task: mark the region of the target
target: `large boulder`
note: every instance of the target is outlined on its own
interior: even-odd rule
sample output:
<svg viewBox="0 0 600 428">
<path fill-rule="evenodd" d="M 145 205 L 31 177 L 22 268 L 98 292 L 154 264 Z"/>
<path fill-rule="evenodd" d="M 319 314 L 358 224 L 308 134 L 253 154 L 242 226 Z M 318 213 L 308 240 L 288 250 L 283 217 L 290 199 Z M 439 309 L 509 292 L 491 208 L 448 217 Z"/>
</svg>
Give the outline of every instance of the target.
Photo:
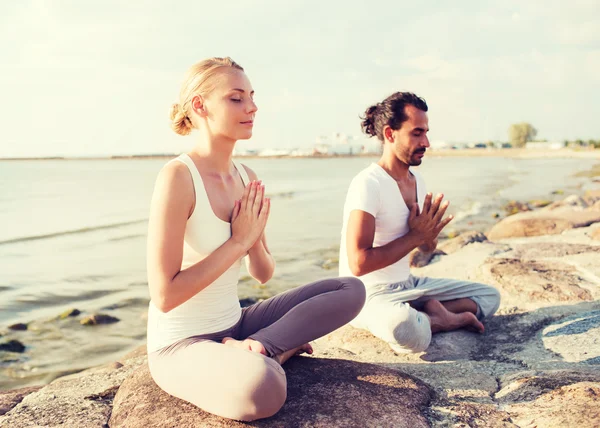
<svg viewBox="0 0 600 428">
<path fill-rule="evenodd" d="M 19 428 L 44 426 L 49 427 L 61 426 L 72 427 L 104 427 L 110 416 L 112 400 L 119 386 L 128 375 L 145 360 L 145 355 L 128 361 L 126 365 L 116 362 L 60 378 L 40 389 L 27 395 L 4 415 L 0 419 L 0 426 L 4 427 Z"/>
<path fill-rule="evenodd" d="M 575 228 L 588 226 L 596 222 L 600 222 L 600 211 L 592 210 L 578 210 L 567 208 L 561 208 L 553 210 L 542 210 L 538 211 L 521 213 L 505 218 L 494 226 L 488 234 L 488 238 L 493 241 L 507 238 L 524 237 L 559 234 L 567 230 Z"/>
<path fill-rule="evenodd" d="M 286 372 L 288 383 L 288 397 L 285 405 L 274 417 L 249 423 L 256 427 L 294 427 L 298 426 L 329 427 L 366 426 L 425 427 L 429 425 L 423 413 L 433 394 L 432 390 L 422 382 L 400 372 L 375 365 L 350 361 L 301 357 L 293 359 L 286 364 Z M 113 409 L 109 425 L 113 427 L 142 428 L 154 426 L 160 421 L 161 426 L 192 427 L 241 427 L 247 424 L 222 418 L 205 412 L 191 404 L 171 396 L 160 389 L 151 378 L 148 367 L 144 365 L 123 382 L 114 398 Z M 201 388 L 210 386 L 197 385 Z"/>
</svg>

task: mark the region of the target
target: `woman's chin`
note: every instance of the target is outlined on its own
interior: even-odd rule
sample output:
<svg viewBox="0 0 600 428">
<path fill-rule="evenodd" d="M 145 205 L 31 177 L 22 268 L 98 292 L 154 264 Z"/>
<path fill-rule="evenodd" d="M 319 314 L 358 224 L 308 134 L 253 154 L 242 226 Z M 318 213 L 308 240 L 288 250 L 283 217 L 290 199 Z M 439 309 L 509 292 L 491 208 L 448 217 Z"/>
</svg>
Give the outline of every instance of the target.
<svg viewBox="0 0 600 428">
<path fill-rule="evenodd" d="M 238 140 L 246 140 L 251 138 L 252 136 L 252 131 L 248 131 L 244 132 L 240 132 L 238 135 Z"/>
</svg>

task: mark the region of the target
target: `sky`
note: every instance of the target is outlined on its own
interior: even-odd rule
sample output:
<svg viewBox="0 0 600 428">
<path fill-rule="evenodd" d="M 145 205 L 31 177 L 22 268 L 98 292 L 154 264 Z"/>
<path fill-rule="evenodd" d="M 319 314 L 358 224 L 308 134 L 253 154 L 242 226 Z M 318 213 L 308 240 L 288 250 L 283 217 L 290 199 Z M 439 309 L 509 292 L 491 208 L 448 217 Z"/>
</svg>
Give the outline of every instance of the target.
<svg viewBox="0 0 600 428">
<path fill-rule="evenodd" d="M 554 141 L 600 138 L 600 7 L 597 0 L 477 1 L 298 1 L 253 0 L 239 1 L 101 1 L 21 0 L 0 2 L 0 157 L 87 156 L 181 152 L 194 146 L 196 136 L 180 137 L 169 128 L 168 109 L 177 99 L 183 75 L 189 66 L 209 56 L 230 56 L 244 67 L 255 89 L 258 108 L 252 140 L 239 143 L 242 149 L 312 148 L 317 138 L 338 132 L 361 139 L 360 116 L 366 108 L 394 92 L 407 89 L 425 98 L 429 106 L 430 140 L 452 142 L 507 140 L 509 124 L 526 121 L 538 128 L 538 137 Z"/>
</svg>

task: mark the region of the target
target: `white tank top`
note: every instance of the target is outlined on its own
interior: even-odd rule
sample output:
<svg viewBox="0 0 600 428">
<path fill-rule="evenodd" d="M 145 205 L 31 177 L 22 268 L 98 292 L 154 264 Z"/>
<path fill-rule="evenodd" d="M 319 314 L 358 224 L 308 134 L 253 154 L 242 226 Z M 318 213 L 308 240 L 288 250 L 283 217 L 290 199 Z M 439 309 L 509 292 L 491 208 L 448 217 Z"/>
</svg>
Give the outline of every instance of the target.
<svg viewBox="0 0 600 428">
<path fill-rule="evenodd" d="M 239 259 L 226 271 L 210 285 L 182 304 L 167 313 L 163 313 L 150 300 L 148 316 L 147 345 L 149 353 L 160 349 L 182 339 L 195 335 L 215 333 L 229 328 L 238 322 L 241 316 L 241 309 L 237 293 L 237 287 L 242 259 Z M 202 178 L 191 158 L 185 153 L 169 162 L 178 161 L 186 164 L 191 174 L 195 191 L 195 209 L 186 224 L 183 253 L 182 270 L 199 262 L 227 241 L 232 236 L 230 223 L 223 221 L 214 214 L 208 198 Z M 245 186 L 249 181 L 245 168 L 234 161 L 235 166 Z"/>
</svg>

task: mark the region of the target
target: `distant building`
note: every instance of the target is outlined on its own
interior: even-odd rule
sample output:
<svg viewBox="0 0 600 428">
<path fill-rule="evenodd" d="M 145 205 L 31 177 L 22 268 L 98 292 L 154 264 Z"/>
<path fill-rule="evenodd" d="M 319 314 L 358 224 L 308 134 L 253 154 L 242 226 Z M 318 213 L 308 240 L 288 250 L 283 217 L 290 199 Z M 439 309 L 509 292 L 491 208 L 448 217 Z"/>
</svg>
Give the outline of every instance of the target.
<svg viewBox="0 0 600 428">
<path fill-rule="evenodd" d="M 527 149 L 546 150 L 557 150 L 565 147 L 565 144 L 562 142 L 543 142 L 535 141 L 533 142 L 528 142 L 525 144 L 525 148 Z"/>
</svg>

